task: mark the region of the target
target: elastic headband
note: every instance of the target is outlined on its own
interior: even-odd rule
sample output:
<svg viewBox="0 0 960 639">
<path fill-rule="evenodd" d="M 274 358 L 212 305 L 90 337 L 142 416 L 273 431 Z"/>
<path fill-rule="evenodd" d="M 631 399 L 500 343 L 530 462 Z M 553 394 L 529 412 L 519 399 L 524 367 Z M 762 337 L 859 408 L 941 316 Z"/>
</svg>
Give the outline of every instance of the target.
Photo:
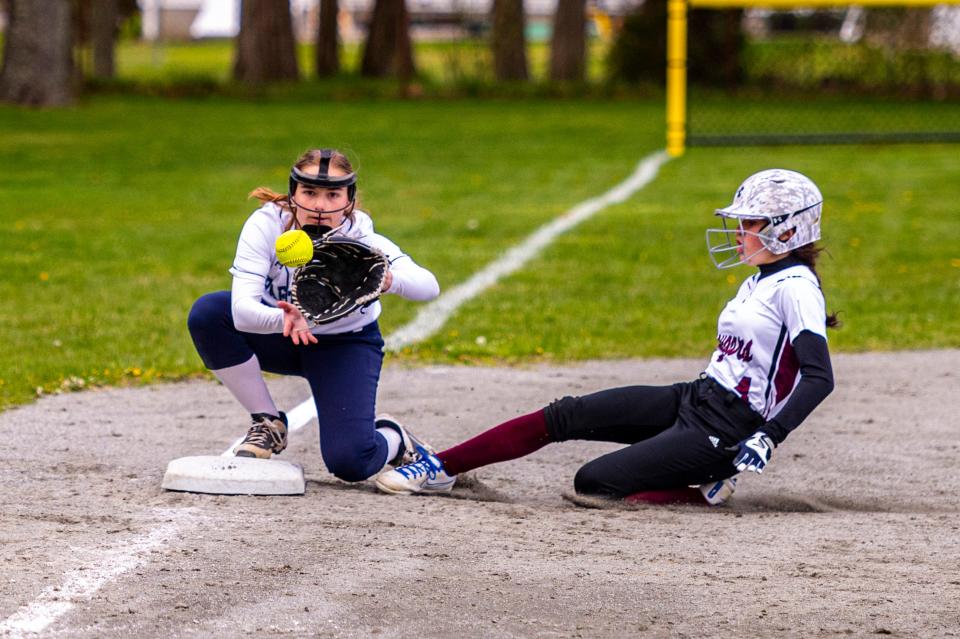
<svg viewBox="0 0 960 639">
<path fill-rule="evenodd" d="M 290 175 L 291 182 L 311 186 L 322 188 L 338 188 L 351 186 L 356 184 L 357 178 L 356 173 L 352 173 L 342 176 L 330 176 L 325 169 L 323 163 L 321 163 L 319 172 L 315 175 L 311 175 L 303 172 L 296 167 L 292 168 Z"/>
</svg>

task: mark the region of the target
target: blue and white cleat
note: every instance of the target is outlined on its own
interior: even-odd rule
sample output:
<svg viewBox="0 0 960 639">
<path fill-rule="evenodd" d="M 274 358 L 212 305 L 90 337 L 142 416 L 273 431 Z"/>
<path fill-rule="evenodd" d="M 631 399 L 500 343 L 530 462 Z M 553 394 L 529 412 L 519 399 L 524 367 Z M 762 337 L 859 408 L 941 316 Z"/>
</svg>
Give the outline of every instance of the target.
<svg viewBox="0 0 960 639">
<path fill-rule="evenodd" d="M 724 503 L 729 500 L 736 488 L 737 480 L 737 475 L 721 480 L 707 484 L 700 485 L 699 489 L 709 505 L 719 505 Z"/>
<path fill-rule="evenodd" d="M 376 486 L 382 492 L 390 494 L 443 493 L 450 492 L 455 484 L 456 476 L 447 475 L 444 469 L 442 461 L 430 451 L 422 447 L 417 447 L 417 452 L 420 456 L 419 460 L 381 473 L 376 479 Z"/>
</svg>

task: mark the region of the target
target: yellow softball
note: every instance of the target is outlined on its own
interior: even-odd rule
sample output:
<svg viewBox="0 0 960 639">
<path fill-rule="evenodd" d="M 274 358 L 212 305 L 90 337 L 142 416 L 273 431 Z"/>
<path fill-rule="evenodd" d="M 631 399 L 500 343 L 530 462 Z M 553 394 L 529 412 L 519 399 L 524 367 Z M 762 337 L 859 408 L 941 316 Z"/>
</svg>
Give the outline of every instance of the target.
<svg viewBox="0 0 960 639">
<path fill-rule="evenodd" d="M 277 258 L 279 262 L 285 266 L 298 268 L 303 266 L 313 258 L 313 242 L 305 231 L 297 229 L 293 229 L 282 233 L 277 239 L 275 245 Z"/>
</svg>

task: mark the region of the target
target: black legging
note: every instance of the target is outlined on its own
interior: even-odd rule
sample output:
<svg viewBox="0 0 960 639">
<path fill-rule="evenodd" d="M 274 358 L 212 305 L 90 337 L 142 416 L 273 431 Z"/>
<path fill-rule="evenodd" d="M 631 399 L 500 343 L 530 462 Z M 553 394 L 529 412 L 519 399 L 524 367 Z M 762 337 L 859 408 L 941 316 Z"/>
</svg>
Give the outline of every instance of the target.
<svg viewBox="0 0 960 639">
<path fill-rule="evenodd" d="M 631 445 L 588 462 L 580 469 L 574 479 L 577 493 L 606 495 L 619 497 L 646 490 L 661 490 L 706 483 L 733 476 L 736 471 L 731 462 L 737 453 L 724 450 L 750 435 L 764 423 L 764 419 L 736 395 L 707 377 L 692 382 L 663 386 L 635 386 L 611 389 L 579 397 L 565 397 L 550 404 L 545 410 L 547 429 L 552 441 L 585 440 L 616 442 Z"/>
</svg>

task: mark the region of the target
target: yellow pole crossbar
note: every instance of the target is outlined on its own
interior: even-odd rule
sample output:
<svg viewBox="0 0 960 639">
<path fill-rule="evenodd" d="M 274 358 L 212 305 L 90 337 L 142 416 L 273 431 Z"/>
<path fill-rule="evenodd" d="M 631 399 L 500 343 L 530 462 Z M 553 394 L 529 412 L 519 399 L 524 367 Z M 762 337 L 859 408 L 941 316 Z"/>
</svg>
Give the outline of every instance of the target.
<svg viewBox="0 0 960 639">
<path fill-rule="evenodd" d="M 938 5 L 955 5 L 960 4 L 960 0 L 863 0 L 855 2 L 838 0 L 689 0 L 690 6 L 696 8 L 720 9 L 725 8 L 756 8 L 786 10 L 804 8 L 834 8 L 856 6 L 876 8 L 884 7 L 895 8 L 907 8 L 930 7 Z"/>
</svg>

